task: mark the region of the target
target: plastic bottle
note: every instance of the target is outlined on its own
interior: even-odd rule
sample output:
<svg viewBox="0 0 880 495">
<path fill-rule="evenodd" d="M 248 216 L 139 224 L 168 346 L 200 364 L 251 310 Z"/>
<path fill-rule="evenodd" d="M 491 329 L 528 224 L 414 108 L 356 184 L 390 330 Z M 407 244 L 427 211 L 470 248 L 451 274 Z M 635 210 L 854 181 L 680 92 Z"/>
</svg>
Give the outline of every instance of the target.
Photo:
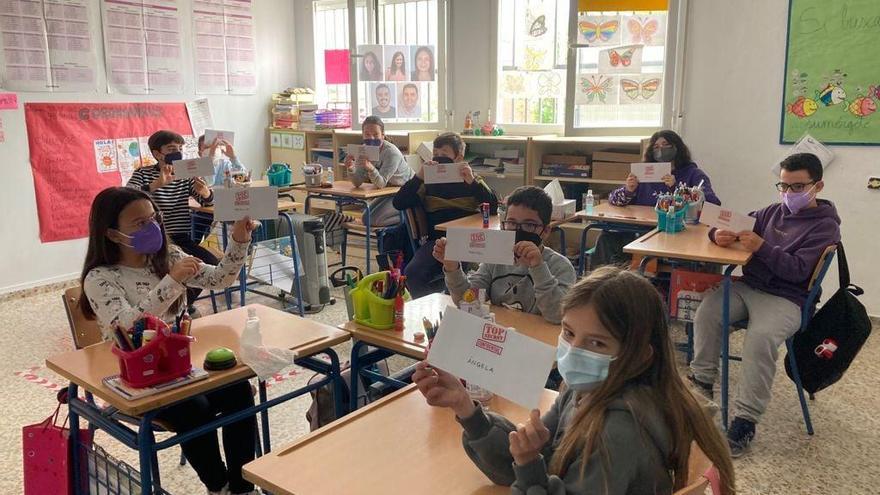
<svg viewBox="0 0 880 495">
<path fill-rule="evenodd" d="M 255 346 L 262 345 L 262 338 L 260 330 L 260 320 L 256 313 L 256 308 L 248 308 L 248 317 L 246 321 L 245 327 L 241 337 L 241 345 L 248 344 Z"/>
<path fill-rule="evenodd" d="M 330 184 L 334 184 L 334 167 L 330 166 L 327 171 L 326 178 L 326 182 Z"/>
<path fill-rule="evenodd" d="M 592 189 L 590 189 L 584 197 L 583 200 L 583 207 L 587 215 L 592 215 L 594 210 L 595 202 Z"/>
</svg>

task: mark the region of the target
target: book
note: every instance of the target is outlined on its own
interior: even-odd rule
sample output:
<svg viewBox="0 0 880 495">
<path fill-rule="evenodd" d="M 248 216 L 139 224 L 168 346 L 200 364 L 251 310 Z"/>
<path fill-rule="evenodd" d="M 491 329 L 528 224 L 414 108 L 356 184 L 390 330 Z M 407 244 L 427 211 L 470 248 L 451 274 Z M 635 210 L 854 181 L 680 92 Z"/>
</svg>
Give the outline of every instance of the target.
<svg viewBox="0 0 880 495">
<path fill-rule="evenodd" d="M 112 391 L 125 398 L 131 400 L 138 399 L 170 390 L 207 378 L 209 376 L 208 372 L 201 368 L 193 367 L 188 375 L 176 378 L 167 382 L 148 387 L 140 388 L 132 387 L 124 383 L 119 374 L 108 376 L 101 381 Z"/>
</svg>

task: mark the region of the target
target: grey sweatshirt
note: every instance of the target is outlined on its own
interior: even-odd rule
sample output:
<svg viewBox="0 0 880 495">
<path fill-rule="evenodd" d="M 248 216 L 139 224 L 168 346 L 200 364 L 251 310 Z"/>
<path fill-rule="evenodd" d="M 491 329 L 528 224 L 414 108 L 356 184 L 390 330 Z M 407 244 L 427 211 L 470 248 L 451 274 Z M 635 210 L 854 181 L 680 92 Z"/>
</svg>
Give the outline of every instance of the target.
<svg viewBox="0 0 880 495">
<path fill-rule="evenodd" d="M 577 411 L 577 394 L 570 389 L 559 395 L 551 408 L 541 419 L 550 432 L 550 439 L 536 460 L 523 466 L 515 465 L 509 450 L 509 433 L 517 428 L 503 416 L 477 408 L 471 417 L 458 420 L 464 429 L 463 440 L 465 451 L 481 471 L 494 483 L 511 486 L 511 493 L 515 495 L 572 494 L 667 494 L 672 492 L 672 479 L 665 461 L 670 455 L 672 439 L 669 431 L 659 412 L 634 405 L 639 386 L 631 386 L 622 396 L 611 403 L 605 417 L 603 440 L 609 456 L 606 466 L 600 450 L 589 456 L 583 478 L 580 473 L 583 454 L 578 454 L 566 468 L 563 477 L 548 474 L 547 466 Z"/>
<path fill-rule="evenodd" d="M 387 186 L 402 186 L 415 174 L 400 151 L 395 145 L 387 141 L 383 141 L 378 163 L 374 164 L 375 170 L 367 173 L 359 167 L 351 177 L 351 181 L 356 187 L 368 181 L 380 189 Z M 392 225 L 398 223 L 399 213 L 393 206 L 392 202 L 393 196 L 374 200 L 370 203 L 371 215 L 371 226 L 377 226 Z"/>
<path fill-rule="evenodd" d="M 542 252 L 544 263 L 534 268 L 528 268 L 516 265 L 481 264 L 477 270 L 466 276 L 461 269 L 445 273 L 445 281 L 453 300 L 457 303 L 468 288 L 486 289 L 491 303 L 497 305 L 508 305 L 529 313 L 542 315 L 544 319 L 552 323 L 560 323 L 562 317 L 561 304 L 562 298 L 576 279 L 575 270 L 567 258 L 545 246 Z"/>
</svg>

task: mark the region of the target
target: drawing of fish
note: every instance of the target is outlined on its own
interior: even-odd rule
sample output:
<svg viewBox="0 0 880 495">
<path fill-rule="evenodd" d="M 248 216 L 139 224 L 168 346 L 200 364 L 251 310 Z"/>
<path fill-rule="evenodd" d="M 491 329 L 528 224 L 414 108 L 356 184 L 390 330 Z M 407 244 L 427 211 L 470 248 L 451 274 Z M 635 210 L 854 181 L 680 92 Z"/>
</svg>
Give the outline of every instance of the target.
<svg viewBox="0 0 880 495">
<path fill-rule="evenodd" d="M 825 88 L 817 92 L 817 99 L 822 102 L 826 106 L 830 106 L 839 104 L 845 101 L 846 97 L 846 93 L 842 86 L 829 83 Z"/>
<path fill-rule="evenodd" d="M 818 103 L 814 100 L 800 95 L 794 102 L 788 105 L 788 111 L 799 118 L 803 118 L 808 117 L 815 113 L 818 107 Z"/>
<path fill-rule="evenodd" d="M 847 110 L 854 115 L 861 118 L 874 113 L 877 109 L 876 105 L 873 99 L 867 96 L 859 96 L 849 104 Z"/>
</svg>

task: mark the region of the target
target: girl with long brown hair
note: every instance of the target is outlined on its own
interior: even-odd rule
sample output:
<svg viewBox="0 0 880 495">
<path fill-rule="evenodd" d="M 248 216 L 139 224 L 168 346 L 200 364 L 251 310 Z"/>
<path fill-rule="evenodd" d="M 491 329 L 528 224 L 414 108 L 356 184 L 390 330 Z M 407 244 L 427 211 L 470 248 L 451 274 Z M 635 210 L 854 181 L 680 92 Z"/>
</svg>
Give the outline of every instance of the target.
<svg viewBox="0 0 880 495">
<path fill-rule="evenodd" d="M 688 389 L 676 370 L 662 299 L 652 285 L 640 275 L 612 267 L 602 267 L 572 287 L 563 302 L 563 318 L 557 353 L 557 365 L 565 383 L 552 408 L 543 417 L 534 409 L 527 423 L 516 426 L 500 415 L 482 410 L 468 395 L 458 378 L 422 363 L 412 378 L 431 406 L 452 407 L 464 429 L 463 440 L 465 450 L 478 467 L 494 482 L 512 486 L 512 493 L 592 494 L 669 493 L 688 485 L 688 461 L 693 441 L 719 469 L 723 494 L 734 495 L 734 474 L 729 452 L 722 436 Z"/>
</svg>

